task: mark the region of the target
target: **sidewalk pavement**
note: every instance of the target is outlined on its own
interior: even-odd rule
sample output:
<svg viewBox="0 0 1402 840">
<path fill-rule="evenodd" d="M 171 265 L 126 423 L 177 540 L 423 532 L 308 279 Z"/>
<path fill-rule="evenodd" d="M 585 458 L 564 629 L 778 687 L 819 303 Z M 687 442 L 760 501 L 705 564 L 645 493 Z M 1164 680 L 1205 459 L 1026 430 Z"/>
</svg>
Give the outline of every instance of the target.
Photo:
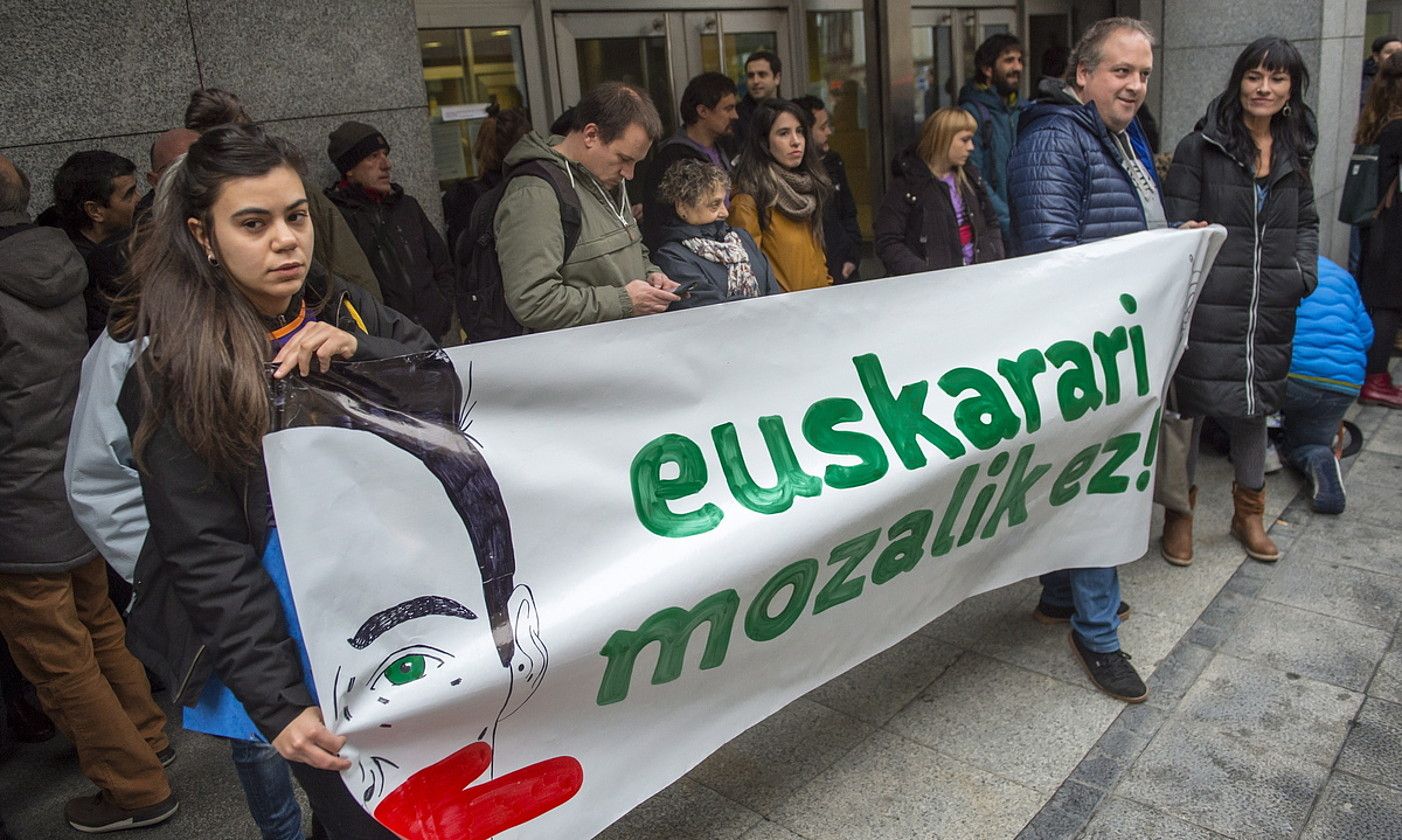
<svg viewBox="0 0 1402 840">
<path fill-rule="evenodd" d="M 1347 476 L 1348 510 L 1339 518 L 1312 514 L 1289 471 L 1270 476 L 1268 516 L 1284 557 L 1273 566 L 1249 560 L 1228 533 L 1231 469 L 1224 459 L 1203 456 L 1194 564 L 1172 567 L 1157 555 L 1158 519 L 1148 555 L 1122 568 L 1123 594 L 1134 610 L 1122 629 L 1122 642 L 1151 687 L 1148 703 L 1130 707 L 1094 691 L 1068 647 L 1066 628 L 1041 626 L 1030 618 L 1039 586 L 1028 580 L 968 600 L 895 647 L 796 701 L 741 736 L 599 836 L 605 840 L 881 840 L 941 838 L 1402 838 L 1402 649 L 1396 638 L 1402 594 L 1402 504 L 1402 412 L 1363 407 L 1355 416 L 1367 439 Z M 211 738 L 184 733 L 170 726 L 180 757 L 170 770 L 183 808 L 167 825 L 128 834 L 148 840 L 257 838 L 224 746 Z M 0 765 L 0 812 L 18 840 L 80 837 L 61 820 L 62 802 L 90 791 L 62 737 L 41 745 L 22 745 Z"/>
</svg>

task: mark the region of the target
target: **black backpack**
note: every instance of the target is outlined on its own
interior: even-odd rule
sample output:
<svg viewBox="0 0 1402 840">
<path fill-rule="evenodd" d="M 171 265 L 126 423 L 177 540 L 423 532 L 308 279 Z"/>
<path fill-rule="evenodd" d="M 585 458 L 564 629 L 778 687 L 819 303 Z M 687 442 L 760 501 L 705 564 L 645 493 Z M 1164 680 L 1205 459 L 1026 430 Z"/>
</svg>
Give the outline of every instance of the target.
<svg viewBox="0 0 1402 840">
<path fill-rule="evenodd" d="M 495 215 L 507 187 L 516 177 L 527 176 L 541 178 L 551 185 L 559 202 L 560 220 L 564 238 L 564 261 L 568 259 L 579 239 L 582 223 L 582 206 L 567 173 L 557 166 L 538 160 L 530 160 L 512 168 L 501 182 L 476 201 L 467 227 L 459 236 L 454 248 L 454 258 L 459 276 L 458 314 L 468 341 L 474 343 L 522 335 L 526 330 L 516 319 L 506 304 L 494 232 Z"/>
</svg>

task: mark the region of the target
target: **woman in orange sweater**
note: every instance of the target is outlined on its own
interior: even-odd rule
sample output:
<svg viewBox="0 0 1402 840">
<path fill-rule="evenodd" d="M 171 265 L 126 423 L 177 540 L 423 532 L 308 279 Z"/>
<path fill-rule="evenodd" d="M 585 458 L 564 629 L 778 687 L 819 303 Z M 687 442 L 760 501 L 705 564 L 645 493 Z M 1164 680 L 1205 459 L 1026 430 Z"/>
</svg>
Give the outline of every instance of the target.
<svg viewBox="0 0 1402 840">
<path fill-rule="evenodd" d="M 769 261 L 779 285 L 786 292 L 832 285 L 828 271 L 822 232 L 823 207 L 832 196 L 832 186 L 820 162 L 816 145 L 810 142 L 808 116 L 799 106 L 784 100 L 763 100 L 754 112 L 735 172 L 736 193 L 732 198 L 729 222 L 749 233 Z"/>
</svg>

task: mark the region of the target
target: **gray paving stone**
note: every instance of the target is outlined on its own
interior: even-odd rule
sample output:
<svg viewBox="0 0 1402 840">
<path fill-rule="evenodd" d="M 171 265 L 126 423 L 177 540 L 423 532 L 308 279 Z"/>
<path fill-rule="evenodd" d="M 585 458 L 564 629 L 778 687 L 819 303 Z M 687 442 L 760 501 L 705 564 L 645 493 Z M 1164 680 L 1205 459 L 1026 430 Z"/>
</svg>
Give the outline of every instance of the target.
<svg viewBox="0 0 1402 840">
<path fill-rule="evenodd" d="M 1105 795 L 1103 791 L 1071 780 L 1062 785 L 1048 802 L 1017 836 L 1017 840 L 1069 840 L 1077 835 L 1089 820 L 1091 815 Z"/>
<path fill-rule="evenodd" d="M 1081 840 L 1124 840 L 1129 837 L 1138 840 L 1214 840 L 1223 836 L 1128 799 L 1109 796 L 1097 811 L 1093 819 L 1080 836 Z"/>
<path fill-rule="evenodd" d="M 883 725 L 948 668 L 962 652 L 959 648 L 924 634 L 916 634 L 809 693 L 808 699 L 873 725 Z"/>
<path fill-rule="evenodd" d="M 1398 491 L 1396 486 L 1388 487 L 1351 481 L 1346 475 L 1347 506 L 1342 518 L 1359 520 L 1387 528 L 1397 528 L 1399 518 L 1398 503 Z"/>
<path fill-rule="evenodd" d="M 1395 528 L 1382 527 L 1356 517 L 1351 506 L 1342 516 L 1317 516 L 1308 531 L 1291 552 L 1295 556 L 1339 563 L 1402 578 L 1402 552 L 1399 548 L 1399 535 Z M 1397 511 L 1396 490 L 1393 491 L 1394 519 L 1401 511 Z"/>
<path fill-rule="evenodd" d="M 890 731 L 1050 795 L 1060 785 L 1124 706 L 1090 688 L 1081 688 L 974 653 L 965 654 L 914 701 L 893 718 L 887 726 Z"/>
<path fill-rule="evenodd" d="M 1339 619 L 1260 600 L 1251 608 L 1221 651 L 1225 653 L 1356 691 L 1363 691 L 1389 644 L 1391 634 Z"/>
<path fill-rule="evenodd" d="M 866 838 L 924 840 L 935 837 L 947 840 L 1013 837 L 1041 807 L 1046 796 L 886 731 L 879 731 L 870 740 L 790 797 L 770 819 L 808 840 L 862 840 Z"/>
<path fill-rule="evenodd" d="M 1303 827 L 1316 791 L 1324 784 L 1329 771 L 1320 765 L 1294 760 L 1207 727 L 1176 720 L 1162 728 L 1114 793 L 1231 837 L 1292 837 Z"/>
<path fill-rule="evenodd" d="M 1214 651 L 1185 639 L 1178 643 L 1171 654 L 1167 657 L 1146 681 L 1149 691 L 1148 704 L 1161 709 L 1172 709 L 1192 686 L 1214 655 Z"/>
<path fill-rule="evenodd" d="M 1189 624 L 1207 607 L 1235 570 L 1241 559 L 1241 548 L 1225 532 L 1209 537 L 1199 536 L 1195 541 L 1195 558 L 1192 566 L 1180 567 L 1168 563 L 1160 556 L 1157 540 L 1153 543 L 1148 557 L 1121 567 L 1121 582 L 1122 596 L 1139 613 L 1178 619 Z"/>
<path fill-rule="evenodd" d="M 1332 560 L 1327 556 L 1301 554 L 1280 563 L 1272 580 L 1260 593 L 1261 598 L 1384 630 L 1391 630 L 1402 607 L 1402 578 L 1385 575 L 1361 569 Z"/>
<path fill-rule="evenodd" d="M 1353 730 L 1349 735 L 1338 761 L 1337 769 L 1376 782 L 1402 788 L 1402 774 L 1399 763 L 1402 758 L 1402 705 L 1370 697 L 1364 703 Z"/>
<path fill-rule="evenodd" d="M 1356 483 L 1369 484 L 1391 489 L 1395 492 L 1398 487 L 1402 485 L 1402 456 L 1365 449 L 1359 455 L 1347 477 L 1348 487 Z"/>
<path fill-rule="evenodd" d="M 749 810 L 687 777 L 683 777 L 638 806 L 597 836 L 598 840 L 718 840 L 733 840 L 742 836 L 762 819 L 760 815 Z"/>
<path fill-rule="evenodd" d="M 875 730 L 872 726 L 808 700 L 799 699 L 731 741 L 690 772 L 692 779 L 762 815 L 768 815 L 787 796 L 820 773 L 867 738 Z"/>
<path fill-rule="evenodd" d="M 1176 715 L 1184 721 L 1204 725 L 1244 743 L 1291 758 L 1327 766 L 1332 763 L 1349 733 L 1351 723 L 1365 696 L 1338 687 L 1297 676 L 1292 678 L 1271 667 L 1220 654 L 1209 664 L 1177 709 Z"/>
<path fill-rule="evenodd" d="M 1365 444 L 1368 451 L 1376 452 L 1398 456 L 1402 456 L 1402 423 L 1392 423 L 1382 422 L 1372 436 L 1367 437 Z M 1382 412 L 1387 409 L 1378 409 Z"/>
<path fill-rule="evenodd" d="M 1371 684 L 1368 689 L 1368 695 L 1397 703 L 1402 703 L 1402 646 L 1395 641 L 1393 647 L 1382 660 Z"/>
<path fill-rule="evenodd" d="M 752 828 L 742 836 L 739 840 L 805 840 L 802 837 L 775 823 L 765 820 Z"/>
<path fill-rule="evenodd" d="M 1331 779 L 1300 840 L 1394 840 L 1402 835 L 1402 791 L 1378 785 L 1343 774 L 1335 774 Z"/>
</svg>

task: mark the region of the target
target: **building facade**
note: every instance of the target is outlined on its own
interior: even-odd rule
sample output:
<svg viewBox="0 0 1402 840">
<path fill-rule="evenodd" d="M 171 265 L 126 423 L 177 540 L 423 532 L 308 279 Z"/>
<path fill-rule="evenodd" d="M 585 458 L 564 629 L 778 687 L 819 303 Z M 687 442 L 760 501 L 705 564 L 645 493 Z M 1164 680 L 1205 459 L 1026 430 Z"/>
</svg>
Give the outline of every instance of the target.
<svg viewBox="0 0 1402 840">
<path fill-rule="evenodd" d="M 1026 44 L 1025 90 L 1035 85 L 1045 60 L 1072 45 L 1087 24 L 1114 13 L 1143 17 L 1159 37 L 1148 105 L 1158 117 L 1165 152 L 1188 132 L 1223 85 L 1236 53 L 1260 34 L 1280 34 L 1299 45 L 1313 77 L 1307 100 L 1316 110 L 1321 137 L 1313 174 L 1321 213 L 1321 252 L 1341 261 L 1347 252 L 1347 230 L 1333 222 L 1354 123 L 1366 37 L 1402 24 L 1402 3 L 1359 0 L 960 0 L 858 0 L 671 0 L 664 4 L 622 0 L 293 0 L 275 4 L 238 0 L 148 0 L 130 5 L 81 0 L 0 3 L 6 47 L 0 54 L 0 152 L 14 159 L 34 180 L 34 212 L 49 203 L 51 174 L 69 153 L 100 147 L 131 157 L 144 172 L 153 136 L 180 123 L 190 90 L 201 85 L 237 92 L 254 118 L 299 144 L 309 159 L 311 184 L 326 187 L 336 176 L 325 154 L 328 131 L 347 118 L 371 122 L 389 138 L 397 179 L 437 217 L 437 190 L 473 173 L 472 146 L 488 102 L 527 107 L 541 130 L 595 82 L 624 79 L 650 90 L 670 129 L 677 124 L 676 104 L 688 78 L 709 69 L 741 78 L 746 55 L 767 48 L 783 59 L 782 93 L 823 97 L 834 120 L 833 147 L 843 154 L 867 234 L 894 155 L 911 142 L 927 112 L 956 101 L 978 43 L 994 32 L 1013 32 Z"/>
</svg>

